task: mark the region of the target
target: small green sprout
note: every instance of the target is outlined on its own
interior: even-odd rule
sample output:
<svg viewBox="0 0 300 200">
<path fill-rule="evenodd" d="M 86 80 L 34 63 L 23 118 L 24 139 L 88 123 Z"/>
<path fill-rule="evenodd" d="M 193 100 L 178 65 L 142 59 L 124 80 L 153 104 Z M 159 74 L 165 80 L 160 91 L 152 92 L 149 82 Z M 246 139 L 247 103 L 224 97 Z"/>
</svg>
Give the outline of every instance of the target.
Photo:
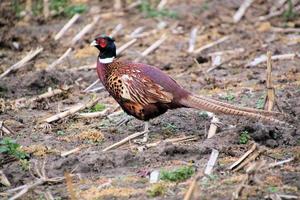
<svg viewBox="0 0 300 200">
<path fill-rule="evenodd" d="M 185 166 L 181 167 L 172 171 L 170 171 L 162 170 L 161 173 L 160 178 L 161 180 L 165 180 L 173 182 L 178 182 L 183 181 L 191 177 L 195 172 L 194 168 L 190 166 Z"/>
<path fill-rule="evenodd" d="M 10 138 L 7 137 L 0 141 L 0 153 L 8 154 L 13 156 L 17 158 L 18 159 L 23 159 L 28 158 L 28 154 L 24 152 L 20 149 L 20 145 L 14 140 Z"/>
<path fill-rule="evenodd" d="M 242 144 L 247 144 L 250 138 L 248 131 L 244 130 L 246 131 L 244 131 L 240 134 L 239 143 Z"/>
</svg>

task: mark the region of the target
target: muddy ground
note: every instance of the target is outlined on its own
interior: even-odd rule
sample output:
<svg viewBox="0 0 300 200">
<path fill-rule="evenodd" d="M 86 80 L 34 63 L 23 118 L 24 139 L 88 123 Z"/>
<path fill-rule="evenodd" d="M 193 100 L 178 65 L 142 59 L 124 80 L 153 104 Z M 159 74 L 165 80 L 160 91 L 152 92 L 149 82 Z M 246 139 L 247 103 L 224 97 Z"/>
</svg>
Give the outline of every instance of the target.
<svg viewBox="0 0 300 200">
<path fill-rule="evenodd" d="M 266 62 L 249 68 L 246 64 L 270 50 L 274 55 L 300 52 L 300 39 L 299 32 L 276 32 L 271 27 L 300 28 L 300 16 L 288 20 L 281 15 L 265 21 L 259 21 L 257 17 L 267 15 L 274 1 L 255 1 L 238 24 L 232 23 L 232 17 L 242 1 L 238 0 L 208 1 L 195 0 L 189 2 L 172 0 L 167 3 L 166 8 L 176 13 L 177 16 L 149 17 L 138 8 L 125 10 L 122 16 L 103 17 L 77 44 L 71 46 L 76 50 L 52 70 L 47 67 L 66 51 L 74 35 L 90 22 L 96 11 L 101 7 L 101 14 L 113 11 L 113 2 L 103 1 L 86 1 L 88 9 L 60 40 L 54 41 L 54 36 L 69 19 L 60 15 L 46 20 L 40 16 L 33 16 L 29 21 L 16 17 L 8 2 L 1 2 L 0 73 L 24 57 L 29 50 L 42 46 L 45 50 L 23 67 L 0 80 L 1 113 L 0 118 L 15 133 L 3 135 L 16 140 L 30 156 L 27 164 L 23 165 L 17 160 L 5 160 L 3 153 L 1 167 L 11 184 L 10 188 L 0 184 L 1 199 L 6 199 L 5 193 L 9 189 L 34 181 L 34 164 L 46 161 L 45 170 L 48 177 L 64 177 L 65 172 L 74 174 L 72 188 L 68 188 L 65 181 L 46 183 L 33 188 L 19 199 L 46 199 L 45 194 L 50 192 L 55 199 L 72 199 L 72 189 L 76 199 L 182 199 L 193 178 L 180 182 L 161 181 L 164 188 L 164 194 L 153 197 L 148 192 L 153 187 L 147 176 L 151 171 L 163 169 L 170 170 L 186 165 L 193 165 L 198 172 L 205 168 L 212 149 L 217 149 L 220 153 L 212 176 L 205 180 L 201 179 L 196 186 L 193 199 L 230 199 L 241 184 L 246 174 L 245 168 L 236 172 L 229 171 L 228 167 L 248 150 L 254 142 L 264 151 L 255 161 L 269 163 L 294 157 L 293 161 L 280 166 L 255 172 L 254 179 L 240 193 L 238 199 L 264 199 L 275 194 L 300 195 L 300 122 L 300 60 L 299 55 L 292 59 L 273 61 L 273 81 L 277 96 L 278 107 L 287 115 L 286 120 L 296 128 L 291 128 L 250 119 L 230 116 L 219 116 L 221 123 L 215 137 L 207 139 L 207 130 L 210 124 L 210 119 L 200 111 L 189 109 L 172 110 L 150 122 L 150 143 L 160 141 L 157 146 L 145 148 L 140 144 L 130 143 L 108 152 L 101 151 L 106 147 L 143 128 L 143 123 L 135 119 L 119 127 L 115 124 L 126 115 L 124 113 L 116 116 L 82 119 L 74 115 L 61 119 L 46 126 L 42 120 L 71 106 L 90 99 L 96 94 L 81 92 L 98 77 L 94 69 L 78 70 L 80 66 L 94 64 L 98 51 L 89 46 L 90 41 L 98 34 L 110 34 L 116 25 L 121 23 L 124 28 L 115 36 L 117 47 L 130 40 L 128 35 L 138 27 L 144 26 L 146 31 L 158 29 L 156 33 L 139 39 L 121 55 L 122 59 L 134 60 L 145 49 L 160 38 L 162 34 L 167 34 L 168 38 L 156 51 L 143 58 L 142 62 L 157 66 L 170 75 L 185 88 L 199 95 L 204 95 L 234 104 L 258 108 L 266 94 Z M 13 107 L 15 99 L 29 98 L 46 92 L 49 88 L 56 89 L 67 85 L 72 86 L 70 90 L 60 95 L 38 101 L 22 108 Z M 229 39 L 196 55 L 187 53 L 190 31 L 195 25 L 199 27 L 196 48 L 228 35 Z M 231 49 L 243 48 L 245 52 L 230 54 L 227 61 L 219 67 L 207 73 L 212 64 L 209 53 Z M 164 140 L 183 136 L 198 136 L 195 141 L 176 143 L 165 142 Z M 106 91 L 95 93 L 101 97 L 100 104 L 117 106 Z M 61 158 L 61 153 L 81 146 L 82 150 Z M 250 137 L 246 144 L 240 144 L 241 134 L 246 131 Z M 18 48 L 14 47 L 13 42 L 18 44 Z"/>
</svg>

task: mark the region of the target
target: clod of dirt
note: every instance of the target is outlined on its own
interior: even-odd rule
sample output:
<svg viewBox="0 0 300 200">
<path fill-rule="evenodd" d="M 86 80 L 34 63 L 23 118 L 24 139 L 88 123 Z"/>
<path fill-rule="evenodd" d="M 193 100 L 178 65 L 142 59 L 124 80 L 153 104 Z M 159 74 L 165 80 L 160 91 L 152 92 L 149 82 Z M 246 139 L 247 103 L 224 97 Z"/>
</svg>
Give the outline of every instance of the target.
<svg viewBox="0 0 300 200">
<path fill-rule="evenodd" d="M 42 93 L 50 87 L 56 88 L 59 85 L 65 84 L 70 85 L 77 79 L 79 75 L 67 71 L 61 70 L 52 70 L 50 71 L 43 70 L 23 75 L 19 75 L 17 80 L 14 75 L 0 81 L 1 88 L 5 88 L 1 92 L 1 96 L 8 98 L 17 98 L 29 95 L 34 95 Z"/>
<path fill-rule="evenodd" d="M 255 123 L 252 125 L 248 125 L 244 127 L 240 130 L 240 132 L 245 131 L 247 131 L 251 137 L 252 139 L 253 137 L 254 141 L 267 146 L 267 147 L 274 148 L 280 145 L 285 145 L 292 146 L 297 145 L 297 140 L 300 136 L 296 134 L 295 135 L 296 130 L 291 128 L 280 127 L 272 126 L 265 126 L 260 123 Z"/>
</svg>

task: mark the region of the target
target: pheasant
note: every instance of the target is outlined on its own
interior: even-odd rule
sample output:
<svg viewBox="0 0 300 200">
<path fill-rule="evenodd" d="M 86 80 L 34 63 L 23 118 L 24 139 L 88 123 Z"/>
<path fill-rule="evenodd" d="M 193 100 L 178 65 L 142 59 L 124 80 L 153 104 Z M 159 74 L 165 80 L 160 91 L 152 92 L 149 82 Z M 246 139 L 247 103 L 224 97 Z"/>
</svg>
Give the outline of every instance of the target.
<svg viewBox="0 0 300 200">
<path fill-rule="evenodd" d="M 135 63 L 127 61 L 123 61 L 116 58 L 116 47 L 114 41 L 114 39 L 108 36 L 103 35 L 95 38 L 91 45 L 97 48 L 100 52 L 97 61 L 97 72 L 99 78 L 109 93 L 118 103 L 127 114 L 131 115 L 140 120 L 145 121 L 144 137 L 144 141 L 146 141 L 148 137 L 149 127 L 148 121 L 151 119 L 163 114 L 170 109 L 183 108 L 191 108 L 209 111 L 209 112 L 239 116 L 245 116 L 251 118 L 273 122 L 279 124 L 284 124 L 286 123 L 275 118 L 279 113 L 245 107 L 240 107 L 202 96 L 196 95 L 186 90 L 182 87 L 172 78 L 156 67 L 140 63 Z"/>
</svg>

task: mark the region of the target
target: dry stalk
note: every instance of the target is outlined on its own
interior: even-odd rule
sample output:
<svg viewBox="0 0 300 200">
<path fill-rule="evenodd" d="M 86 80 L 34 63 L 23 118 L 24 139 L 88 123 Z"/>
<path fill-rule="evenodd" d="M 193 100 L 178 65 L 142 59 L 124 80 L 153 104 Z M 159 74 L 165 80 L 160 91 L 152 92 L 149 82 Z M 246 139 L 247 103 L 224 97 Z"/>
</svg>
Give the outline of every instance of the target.
<svg viewBox="0 0 300 200">
<path fill-rule="evenodd" d="M 167 0 L 161 0 L 158 5 L 157 8 L 158 10 L 162 10 L 165 6 L 167 4 Z"/>
<path fill-rule="evenodd" d="M 103 152 L 105 152 L 118 147 L 128 142 L 129 141 L 134 139 L 140 136 L 146 134 L 143 131 L 142 132 L 138 132 L 131 135 L 112 145 L 104 149 L 103 148 Z"/>
<path fill-rule="evenodd" d="M 9 134 L 14 134 L 14 132 L 4 124 L 4 121 L 0 121 L 0 134 L 1 138 L 4 134 L 11 135 Z"/>
<path fill-rule="evenodd" d="M 116 50 L 116 54 L 119 55 L 125 50 L 134 44 L 137 40 L 138 39 L 133 39 L 129 41 L 120 47 Z"/>
<path fill-rule="evenodd" d="M 296 55 L 295 53 L 291 53 L 287 54 L 275 55 L 271 57 L 271 60 L 275 61 L 278 60 L 288 60 L 293 59 L 297 56 Z M 253 67 L 258 65 L 262 63 L 267 61 L 267 59 L 268 59 L 266 55 L 262 55 L 256 58 L 245 66 L 248 67 Z"/>
<path fill-rule="evenodd" d="M 19 198 L 29 191 L 30 190 L 40 185 L 42 185 L 49 182 L 52 183 L 60 182 L 64 180 L 64 177 L 59 177 L 49 178 L 47 177 L 45 169 L 46 161 L 44 160 L 42 164 L 39 168 L 38 163 L 35 162 L 35 164 L 33 168 L 34 169 L 37 176 L 35 181 L 26 184 L 21 186 L 15 187 L 17 188 L 10 189 L 5 192 L 8 195 L 6 196 L 12 195 L 14 195 L 9 198 L 9 200 L 14 200 Z"/>
<path fill-rule="evenodd" d="M 130 10 L 140 5 L 142 2 L 141 0 L 136 0 L 136 1 L 131 3 L 131 4 L 126 7 L 126 10 Z"/>
<path fill-rule="evenodd" d="M 210 127 L 208 133 L 207 139 L 208 137 L 208 139 L 213 137 L 216 133 L 218 127 L 217 124 L 220 123 L 220 120 L 214 115 L 211 121 Z"/>
<path fill-rule="evenodd" d="M 191 200 L 193 196 L 197 182 L 203 177 L 203 172 L 204 171 L 200 170 L 195 177 L 191 183 L 189 187 L 187 192 L 186 193 L 184 197 L 184 200 Z"/>
<path fill-rule="evenodd" d="M 183 142 L 194 141 L 199 139 L 199 137 L 195 136 L 185 136 L 183 137 L 175 138 L 163 140 L 164 141 L 159 141 L 147 144 L 144 145 L 148 148 L 154 147 L 158 145 L 162 142 L 166 142 L 165 143 L 169 142 L 174 144 L 177 143 Z"/>
<path fill-rule="evenodd" d="M 236 200 L 241 199 L 240 197 L 244 188 L 248 185 L 251 180 L 254 181 L 255 181 L 255 173 L 262 170 L 263 166 L 267 163 L 264 160 L 262 161 L 254 162 L 249 164 L 249 166 L 246 170 L 246 174 L 244 176 L 242 181 L 235 192 L 233 192 L 232 196 L 232 200 Z"/>
<path fill-rule="evenodd" d="M 146 49 L 141 53 L 141 57 L 137 57 L 139 58 L 135 59 L 135 62 L 137 62 L 141 60 L 141 59 L 145 57 L 158 48 L 159 48 L 160 45 L 167 39 L 166 35 L 162 35 L 160 39 L 155 42 L 149 47 Z"/>
<path fill-rule="evenodd" d="M 65 157 L 69 155 L 77 152 L 81 150 L 82 150 L 83 147 L 77 147 L 73 149 L 68 151 L 61 152 L 61 157 Z"/>
<path fill-rule="evenodd" d="M 78 20 L 80 16 L 79 14 L 75 14 L 63 27 L 55 36 L 54 38 L 55 40 L 59 40 L 72 25 Z"/>
<path fill-rule="evenodd" d="M 68 91 L 73 86 L 65 86 L 64 88 L 60 89 L 56 89 L 52 90 L 51 88 L 46 92 L 42 94 L 35 96 L 29 99 L 23 98 L 18 99 L 13 102 L 15 103 L 17 108 L 22 108 L 30 106 L 33 103 L 40 100 L 50 98 L 57 95 L 61 94 Z"/>
<path fill-rule="evenodd" d="M 274 17 L 280 16 L 281 15 L 285 12 L 286 8 L 285 6 L 281 6 L 281 9 L 276 11 L 270 11 L 270 13 L 268 15 L 262 16 L 259 17 L 259 21 L 265 21 L 270 19 Z M 300 5 L 293 8 L 294 13 L 295 12 L 296 12 L 300 11 Z"/>
<path fill-rule="evenodd" d="M 255 160 L 262 152 L 261 150 L 256 150 L 258 151 L 254 151 L 253 154 L 248 157 L 234 169 L 233 168 L 233 172 L 235 172 L 241 169 L 249 163 Z"/>
<path fill-rule="evenodd" d="M 44 193 L 44 195 L 46 199 L 47 200 L 55 200 L 53 196 L 50 191 L 48 191 Z"/>
<path fill-rule="evenodd" d="M 53 62 L 48 66 L 48 70 L 50 70 L 57 66 L 59 64 L 68 56 L 69 56 L 69 54 L 73 51 L 73 47 L 72 49 L 71 47 L 67 49 L 63 55 Z"/>
<path fill-rule="evenodd" d="M 109 12 L 101 14 L 100 15 L 101 19 L 106 19 L 107 20 L 111 18 L 117 17 L 121 17 L 124 16 L 124 12 L 117 11 L 119 12 Z"/>
<path fill-rule="evenodd" d="M 24 65 L 35 57 L 44 50 L 42 49 L 44 48 L 40 47 L 33 51 L 32 49 L 22 60 L 21 60 L 7 69 L 7 70 L 0 75 L 0 79 L 1 79 L 5 76 L 9 74 L 11 72 L 19 69 L 24 66 L 26 66 Z"/>
<path fill-rule="evenodd" d="M 12 186 L 11 185 L 11 184 L 2 170 L 0 170 L 0 183 L 5 186 L 8 187 Z"/>
<path fill-rule="evenodd" d="M 245 49 L 243 48 L 235 48 L 237 49 L 228 50 L 213 52 L 208 54 L 208 56 L 213 57 L 211 56 L 216 56 L 220 55 L 221 56 L 229 54 L 237 54 L 245 52 Z"/>
<path fill-rule="evenodd" d="M 271 31 L 281 33 L 300 33 L 300 28 L 283 28 L 277 27 L 273 27 L 272 26 Z M 300 12 L 300 9 L 299 10 Z"/>
<path fill-rule="evenodd" d="M 43 122 L 45 122 L 50 123 L 66 117 L 70 115 L 74 114 L 79 111 L 84 109 L 89 108 L 96 104 L 101 98 L 99 97 L 97 97 L 86 103 L 80 103 L 73 107 L 65 111 L 54 115 L 43 120 Z"/>
<path fill-rule="evenodd" d="M 207 165 L 203 174 L 203 170 L 199 170 L 199 171 L 191 183 L 188 190 L 185 195 L 184 198 L 184 200 L 190 200 L 192 199 L 195 188 L 198 181 L 199 180 L 202 178 L 207 178 L 202 176 L 207 175 L 211 175 L 212 171 L 213 171 L 213 167 L 215 166 L 219 153 L 220 152 L 212 148 L 212 151 L 209 159 L 207 163 Z"/>
<path fill-rule="evenodd" d="M 194 51 L 194 54 L 198 54 L 202 52 L 202 51 L 212 47 L 221 43 L 229 39 L 229 36 L 225 36 L 221 38 L 216 41 L 213 42 L 205 45 L 199 48 Z"/>
<path fill-rule="evenodd" d="M 120 0 L 114 0 L 114 10 L 117 11 L 121 10 L 122 8 L 122 1 Z"/>
<path fill-rule="evenodd" d="M 25 8 L 26 14 L 24 20 L 28 22 L 30 21 L 33 13 L 32 12 L 32 0 L 26 0 L 26 3 Z"/>
<path fill-rule="evenodd" d="M 89 113 L 77 113 L 77 117 L 80 118 L 94 118 L 103 117 L 107 116 L 108 112 L 112 109 L 108 108 L 102 111 Z"/>
<path fill-rule="evenodd" d="M 135 36 L 136 35 L 141 33 L 145 28 L 144 26 L 141 26 L 137 28 L 129 35 L 130 38 L 134 38 Z"/>
<path fill-rule="evenodd" d="M 207 165 L 204 171 L 204 174 L 209 176 L 209 174 L 210 176 L 213 170 L 213 168 L 215 165 L 216 164 L 219 153 L 219 151 L 215 149 L 212 149 L 212 151 L 209 159 L 207 163 Z"/>
<path fill-rule="evenodd" d="M 100 83 L 100 79 L 98 79 L 91 84 L 85 89 L 84 90 L 83 92 L 87 92 L 94 86 L 98 83 Z"/>
<path fill-rule="evenodd" d="M 219 61 L 217 62 L 213 62 L 213 66 L 206 70 L 208 71 L 205 72 L 209 73 L 214 70 L 218 68 L 222 65 L 231 61 L 232 60 L 237 58 L 240 57 L 240 52 L 244 52 L 244 49 L 240 48 L 242 49 L 236 49 L 236 51 L 234 55 L 235 56 L 232 56 L 223 61 L 222 58 L 226 56 L 222 56 L 226 53 L 222 54 L 221 52 L 217 52 L 215 53 L 217 54 L 212 54 L 211 53 L 212 61 L 217 60 L 218 57 L 219 59 Z M 231 53 L 229 49 L 228 54 Z M 217 53 L 221 53 L 219 54 L 218 55 Z"/>
<path fill-rule="evenodd" d="M 189 41 L 189 45 L 188 52 L 191 53 L 194 51 L 195 44 L 197 36 L 198 28 L 199 27 L 194 27 L 191 31 Z"/>
<path fill-rule="evenodd" d="M 64 176 L 65 178 L 67 190 L 70 200 L 77 200 L 77 199 L 74 186 L 73 183 L 72 177 L 69 173 L 65 172 Z"/>
<path fill-rule="evenodd" d="M 271 52 L 267 52 L 267 68 L 266 79 L 267 91 L 267 95 L 265 99 L 264 106 L 264 108 L 268 110 L 268 111 L 272 111 L 273 108 L 276 100 L 275 97 L 276 97 L 275 92 L 275 90 L 272 83 L 272 65 L 271 56 L 272 56 Z"/>
<path fill-rule="evenodd" d="M 246 158 L 256 150 L 257 150 L 257 146 L 256 143 L 254 143 L 251 148 L 250 150 L 249 150 L 240 158 L 229 167 L 230 170 L 232 170 L 238 167 Z"/>
<path fill-rule="evenodd" d="M 111 34 L 110 33 L 110 37 L 114 37 L 123 29 L 123 25 L 122 24 L 118 24 L 113 30 Z"/>
<path fill-rule="evenodd" d="M 47 18 L 48 20 L 49 15 L 50 17 L 49 4 L 49 0 L 43 0 L 43 14 L 46 20 Z"/>
<path fill-rule="evenodd" d="M 290 162 L 295 160 L 295 158 L 293 157 L 290 158 L 282 161 L 275 162 L 270 164 L 265 168 L 271 168 L 283 165 Z"/>
<path fill-rule="evenodd" d="M 244 1 L 241 5 L 238 10 L 234 15 L 233 18 L 233 22 L 235 23 L 239 22 L 244 15 L 246 11 L 251 5 L 254 1 L 255 0 L 244 0 Z"/>
<path fill-rule="evenodd" d="M 133 35 L 132 37 L 135 38 L 139 38 L 148 37 L 152 35 L 156 34 L 160 31 L 157 29 L 153 29 L 153 30 L 145 32 L 138 34 Z"/>
<path fill-rule="evenodd" d="M 71 42 L 71 46 L 72 46 L 78 42 L 81 38 L 93 28 L 95 27 L 96 23 L 98 23 L 98 22 L 100 18 L 100 16 L 98 15 L 94 17 L 92 23 L 88 24 L 78 33 L 74 36 Z"/>
</svg>

